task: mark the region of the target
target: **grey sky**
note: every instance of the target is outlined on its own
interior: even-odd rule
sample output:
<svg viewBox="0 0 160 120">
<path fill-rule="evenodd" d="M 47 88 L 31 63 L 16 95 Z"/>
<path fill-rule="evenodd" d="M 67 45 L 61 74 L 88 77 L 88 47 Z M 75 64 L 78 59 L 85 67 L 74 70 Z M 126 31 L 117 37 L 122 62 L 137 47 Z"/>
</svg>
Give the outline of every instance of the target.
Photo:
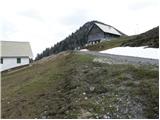
<svg viewBox="0 0 160 120">
<path fill-rule="evenodd" d="M 115 27 L 125 33 L 131 35 L 141 33 L 154 27 L 158 26 L 160 21 L 158 12 L 159 10 L 159 0 L 0 0 L 0 40 L 19 41 L 30 41 L 33 51 L 35 57 L 37 53 L 41 52 L 47 47 L 51 47 L 57 42 L 62 40 L 70 34 L 75 31 L 87 21 L 96 20 L 109 24 Z"/>
</svg>

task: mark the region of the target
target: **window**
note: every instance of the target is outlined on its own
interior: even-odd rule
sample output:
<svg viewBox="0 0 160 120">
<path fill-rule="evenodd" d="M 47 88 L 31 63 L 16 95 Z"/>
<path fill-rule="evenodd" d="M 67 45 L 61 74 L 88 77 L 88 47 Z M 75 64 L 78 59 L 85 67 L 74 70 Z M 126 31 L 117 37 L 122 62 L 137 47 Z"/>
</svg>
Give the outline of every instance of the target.
<svg viewBox="0 0 160 120">
<path fill-rule="evenodd" d="M 21 63 L 21 58 L 17 58 L 17 62 L 18 64 Z"/>
<path fill-rule="evenodd" d="M 3 64 L 3 58 L 1 58 L 1 64 Z"/>
</svg>

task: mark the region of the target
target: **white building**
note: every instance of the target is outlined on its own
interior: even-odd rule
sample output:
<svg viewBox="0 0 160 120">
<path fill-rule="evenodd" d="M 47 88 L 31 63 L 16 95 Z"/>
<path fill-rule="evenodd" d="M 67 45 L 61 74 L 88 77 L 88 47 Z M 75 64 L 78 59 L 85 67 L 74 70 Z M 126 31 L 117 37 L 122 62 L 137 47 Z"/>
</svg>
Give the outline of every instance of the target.
<svg viewBox="0 0 160 120">
<path fill-rule="evenodd" d="M 30 59 L 34 57 L 33 56 L 30 44 L 28 43 L 30 42 L 24 42 L 8 41 L 0 41 L 0 56 L 1 60 L 0 67 L 0 71 L 8 70 L 8 69 L 20 66 L 26 65 L 30 63 Z"/>
</svg>

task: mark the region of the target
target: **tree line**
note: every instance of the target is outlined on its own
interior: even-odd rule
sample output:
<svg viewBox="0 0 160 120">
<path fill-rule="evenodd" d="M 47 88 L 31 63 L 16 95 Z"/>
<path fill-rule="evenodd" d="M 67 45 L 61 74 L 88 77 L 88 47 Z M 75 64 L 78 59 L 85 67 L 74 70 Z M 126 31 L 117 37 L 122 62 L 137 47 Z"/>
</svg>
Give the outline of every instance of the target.
<svg viewBox="0 0 160 120">
<path fill-rule="evenodd" d="M 87 34 L 89 30 L 93 24 L 94 21 L 90 21 L 92 22 L 88 22 L 86 23 L 75 32 L 70 35 L 63 40 L 59 42 L 52 47 L 48 48 L 45 49 L 42 53 L 38 54 L 37 55 L 35 59 L 36 60 L 42 59 L 44 57 L 49 56 L 53 54 L 56 54 L 63 51 L 69 50 L 73 50 L 79 47 L 81 48 L 82 47 L 87 43 Z"/>
</svg>

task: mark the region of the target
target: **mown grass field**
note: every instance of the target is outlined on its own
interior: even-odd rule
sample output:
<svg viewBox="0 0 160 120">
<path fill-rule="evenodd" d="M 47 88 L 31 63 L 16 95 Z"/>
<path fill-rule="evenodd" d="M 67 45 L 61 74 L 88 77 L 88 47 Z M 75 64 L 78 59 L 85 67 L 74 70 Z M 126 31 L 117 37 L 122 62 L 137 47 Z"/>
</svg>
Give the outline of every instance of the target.
<svg viewBox="0 0 160 120">
<path fill-rule="evenodd" d="M 2 73 L 2 118 L 158 118 L 159 111 L 159 94 L 158 83 L 159 75 L 158 69 L 151 66 L 138 66 L 119 64 L 108 64 L 93 62 L 94 57 L 87 55 L 81 55 L 77 53 L 73 52 L 65 52 L 59 54 L 55 57 L 44 60 L 38 61 L 31 66 L 24 69 L 18 71 L 14 71 L 6 72 Z"/>
</svg>

